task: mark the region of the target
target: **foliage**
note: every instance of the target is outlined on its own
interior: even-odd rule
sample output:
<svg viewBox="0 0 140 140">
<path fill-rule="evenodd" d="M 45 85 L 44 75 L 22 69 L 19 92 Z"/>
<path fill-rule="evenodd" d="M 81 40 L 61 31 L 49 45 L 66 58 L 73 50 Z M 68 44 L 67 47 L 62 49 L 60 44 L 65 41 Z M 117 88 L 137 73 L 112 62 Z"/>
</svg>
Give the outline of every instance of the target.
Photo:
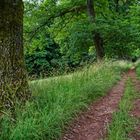
<svg viewBox="0 0 140 140">
<path fill-rule="evenodd" d="M 48 74 L 54 69 L 65 71 L 68 68 L 72 69 L 77 67 L 82 66 L 86 63 L 92 62 L 96 60 L 96 52 L 94 46 L 92 33 L 94 31 L 98 31 L 102 37 L 104 41 L 105 54 L 107 58 L 124 59 L 130 59 L 135 56 L 138 57 L 140 56 L 140 51 L 139 47 L 140 41 L 140 32 L 139 17 L 140 5 L 138 0 L 127 0 L 129 1 L 120 0 L 116 3 L 118 1 L 112 0 L 108 1 L 104 0 L 100 1 L 99 0 L 95 0 L 96 20 L 96 24 L 90 24 L 87 12 L 86 5 L 86 1 L 82 0 L 72 1 L 74 0 L 47 0 L 41 1 L 29 0 L 31 1 L 25 0 L 25 4 L 24 33 L 25 33 L 24 37 L 26 41 L 26 50 L 25 52 L 28 69 L 30 73 L 44 73 L 46 70 Z M 56 61 L 53 65 L 51 61 Z"/>
<path fill-rule="evenodd" d="M 46 31 L 44 31 L 38 35 L 34 40 L 33 39 L 31 44 L 30 42 L 30 46 L 26 47 L 25 52 L 25 58 L 28 70 L 30 75 L 39 75 L 43 74 L 50 75 L 50 72 L 54 70 L 55 69 L 59 69 L 60 63 L 60 55 L 61 55 L 59 51 L 59 45 L 54 42 L 49 36 L 49 35 L 44 32 Z"/>
</svg>

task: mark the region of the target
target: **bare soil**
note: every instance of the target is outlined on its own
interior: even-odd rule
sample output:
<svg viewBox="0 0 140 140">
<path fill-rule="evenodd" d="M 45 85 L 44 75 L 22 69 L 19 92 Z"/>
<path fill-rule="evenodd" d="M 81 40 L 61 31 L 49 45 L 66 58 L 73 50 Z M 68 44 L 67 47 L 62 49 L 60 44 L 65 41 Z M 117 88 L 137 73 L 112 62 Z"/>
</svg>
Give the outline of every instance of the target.
<svg viewBox="0 0 140 140">
<path fill-rule="evenodd" d="M 133 104 L 133 108 L 130 114 L 132 115 L 130 116 L 136 117 L 134 118 L 140 119 L 140 99 L 139 98 L 135 100 Z M 129 71 L 129 74 L 132 80 L 136 90 L 138 93 L 139 94 L 140 94 L 140 82 L 137 78 L 135 71 L 136 70 L 133 70 Z M 140 121 L 138 121 L 138 123 L 135 129 L 135 131 L 130 134 L 130 136 L 132 139 L 133 140 L 140 140 Z M 137 96 L 139 96 L 140 98 L 140 95 Z"/>
<path fill-rule="evenodd" d="M 126 80 L 130 77 L 132 80 L 136 89 L 140 92 L 140 82 L 136 77 L 135 70 L 133 69 L 131 70 L 129 70 L 129 72 L 123 76 L 122 75 L 122 80 L 118 82 L 118 84 L 111 89 L 107 94 L 105 97 L 103 97 L 97 101 L 90 105 L 87 111 L 80 113 L 76 119 L 72 122 L 64 134 L 61 140 L 99 140 L 104 139 L 107 135 L 107 129 L 110 122 L 111 124 L 113 113 L 117 111 L 119 103 L 123 95 L 125 88 L 125 84 Z M 134 107 L 131 113 L 131 115 L 135 117 L 140 118 L 140 99 L 136 99 L 134 103 Z M 131 135 L 132 140 L 140 140 L 140 126 L 139 124 L 136 128 L 136 129 Z"/>
<path fill-rule="evenodd" d="M 90 106 L 87 111 L 84 112 L 80 114 L 70 126 L 64 135 L 62 139 L 63 140 L 98 140 L 106 136 L 107 131 L 107 127 L 110 122 L 111 122 L 112 118 L 112 114 L 118 109 L 118 105 L 123 95 L 125 87 L 125 81 L 126 81 L 128 76 L 126 75 L 124 75 L 121 81 L 109 91 L 107 95 L 96 102 L 95 102 L 92 104 Z"/>
</svg>

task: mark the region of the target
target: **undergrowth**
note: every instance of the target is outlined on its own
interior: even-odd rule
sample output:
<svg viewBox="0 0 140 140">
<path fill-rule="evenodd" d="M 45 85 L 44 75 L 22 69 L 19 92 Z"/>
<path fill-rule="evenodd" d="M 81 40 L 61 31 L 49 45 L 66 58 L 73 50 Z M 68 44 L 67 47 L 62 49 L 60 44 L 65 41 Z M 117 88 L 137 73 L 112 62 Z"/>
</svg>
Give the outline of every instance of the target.
<svg viewBox="0 0 140 140">
<path fill-rule="evenodd" d="M 74 73 L 69 75 L 35 81 L 30 82 L 30 87 L 32 91 L 33 95 L 33 101 L 28 102 L 25 107 L 21 109 L 22 108 L 16 107 L 16 120 L 11 120 L 11 117 L 8 112 L 5 113 L 0 116 L 0 140 L 54 140 L 60 138 L 62 132 L 77 113 L 82 109 L 86 108 L 89 103 L 92 102 L 98 98 L 105 95 L 106 91 L 110 88 L 120 79 L 120 75 L 122 71 L 128 69 L 126 62 L 103 62 L 95 64 L 89 68 L 86 68 L 82 71 Z"/>
</svg>

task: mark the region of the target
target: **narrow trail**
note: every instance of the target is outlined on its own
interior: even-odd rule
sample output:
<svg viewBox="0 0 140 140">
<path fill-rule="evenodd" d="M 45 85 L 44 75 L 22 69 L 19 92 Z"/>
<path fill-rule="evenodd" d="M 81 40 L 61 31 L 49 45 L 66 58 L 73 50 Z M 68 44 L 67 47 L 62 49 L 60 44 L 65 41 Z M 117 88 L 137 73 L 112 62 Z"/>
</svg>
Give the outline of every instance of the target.
<svg viewBox="0 0 140 140">
<path fill-rule="evenodd" d="M 130 114 L 132 115 L 130 116 L 136 117 L 134 118 L 140 119 L 140 99 L 136 99 L 133 104 L 133 108 Z M 140 82 L 137 78 L 135 71 L 136 70 L 131 70 L 130 72 L 129 70 L 129 75 L 131 78 L 136 90 L 137 90 L 138 93 L 140 93 Z M 140 140 L 140 122 L 136 127 L 134 132 L 131 133 L 131 138 L 135 140 Z"/>
<path fill-rule="evenodd" d="M 112 114 L 118 109 L 118 105 L 123 95 L 125 88 L 125 83 L 131 73 L 132 72 L 129 72 L 123 76 L 121 81 L 109 91 L 107 95 L 91 105 L 86 112 L 84 112 L 78 117 L 75 120 L 68 129 L 64 135 L 62 139 L 63 140 L 99 140 L 103 138 L 107 135 L 107 127 L 110 122 L 111 122 L 112 118 Z"/>
<path fill-rule="evenodd" d="M 140 82 L 137 78 L 135 71 L 136 70 L 131 70 L 130 72 L 129 70 L 129 75 L 132 80 L 133 83 L 137 92 L 140 93 Z M 140 118 L 140 99 L 136 99 L 134 102 L 134 106 L 132 112 L 131 112 L 134 117 L 139 118 Z"/>
</svg>

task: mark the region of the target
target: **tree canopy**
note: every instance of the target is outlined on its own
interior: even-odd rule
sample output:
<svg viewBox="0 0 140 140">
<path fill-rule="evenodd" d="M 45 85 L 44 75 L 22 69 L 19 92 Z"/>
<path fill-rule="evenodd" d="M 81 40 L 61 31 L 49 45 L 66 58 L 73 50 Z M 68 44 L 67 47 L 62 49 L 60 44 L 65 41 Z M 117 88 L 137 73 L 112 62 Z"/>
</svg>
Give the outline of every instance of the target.
<svg viewBox="0 0 140 140">
<path fill-rule="evenodd" d="M 83 65 L 84 63 L 91 62 L 95 61 L 98 57 L 99 53 L 97 52 L 104 50 L 104 54 L 100 54 L 104 57 L 116 59 L 130 59 L 135 56 L 139 57 L 140 53 L 139 45 L 140 37 L 139 19 L 140 4 L 139 0 L 77 0 L 37 0 L 25 0 L 24 36 L 26 43 L 26 48 L 25 52 L 26 56 L 26 61 L 31 73 L 35 72 L 36 67 L 40 73 L 42 70 L 51 71 L 57 69 L 65 70 L 71 68 L 77 67 Z M 91 7 L 91 12 L 93 12 L 93 19 L 91 22 L 91 18 L 89 14 L 89 9 L 87 9 Z M 88 7 L 89 1 L 91 2 Z"/>
</svg>

